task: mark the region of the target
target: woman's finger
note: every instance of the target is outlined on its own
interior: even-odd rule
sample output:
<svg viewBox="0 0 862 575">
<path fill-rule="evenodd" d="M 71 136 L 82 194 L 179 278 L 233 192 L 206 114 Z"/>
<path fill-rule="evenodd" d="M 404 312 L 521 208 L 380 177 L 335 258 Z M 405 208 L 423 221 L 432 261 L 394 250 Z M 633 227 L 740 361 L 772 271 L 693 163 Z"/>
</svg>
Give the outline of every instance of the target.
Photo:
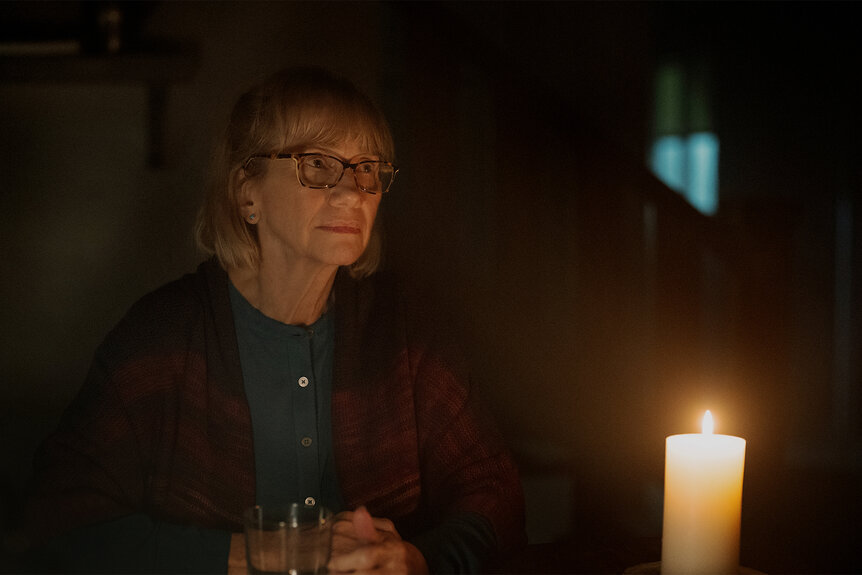
<svg viewBox="0 0 862 575">
<path fill-rule="evenodd" d="M 396 535 L 400 540 L 400 537 L 392 521 L 386 518 L 372 517 L 363 505 L 355 511 L 348 511 L 342 512 L 336 515 L 333 521 L 333 533 L 348 536 L 358 537 L 355 522 L 357 512 L 362 509 L 361 513 L 368 517 L 360 517 L 358 520 L 363 529 L 367 527 L 367 518 L 370 517 L 374 527 L 377 531 Z M 368 535 L 367 529 L 361 534 Z M 365 540 L 369 540 L 366 536 Z"/>
<path fill-rule="evenodd" d="M 328 568 L 330 572 L 368 572 L 377 569 L 379 565 L 380 550 L 378 545 L 364 545 L 347 553 L 337 555 L 333 554 L 328 564 Z"/>
<path fill-rule="evenodd" d="M 367 542 L 371 543 L 379 541 L 381 538 L 377 531 L 373 518 L 364 506 L 359 506 L 353 514 L 352 521 L 354 527 L 356 538 L 363 542 Z"/>
</svg>

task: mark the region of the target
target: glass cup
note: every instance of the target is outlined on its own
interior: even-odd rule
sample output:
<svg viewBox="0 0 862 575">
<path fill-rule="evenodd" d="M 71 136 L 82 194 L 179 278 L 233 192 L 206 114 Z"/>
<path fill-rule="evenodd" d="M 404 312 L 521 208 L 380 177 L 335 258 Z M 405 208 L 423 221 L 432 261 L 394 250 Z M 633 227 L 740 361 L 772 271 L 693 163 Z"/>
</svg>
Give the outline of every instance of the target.
<svg viewBox="0 0 862 575">
<path fill-rule="evenodd" d="M 331 533 L 332 513 L 327 509 L 319 506 L 309 507 L 299 502 L 283 506 L 255 506 L 245 511 L 244 526 L 248 569 L 250 574 L 268 574 L 309 575 L 325 573 L 331 550 Z"/>
</svg>

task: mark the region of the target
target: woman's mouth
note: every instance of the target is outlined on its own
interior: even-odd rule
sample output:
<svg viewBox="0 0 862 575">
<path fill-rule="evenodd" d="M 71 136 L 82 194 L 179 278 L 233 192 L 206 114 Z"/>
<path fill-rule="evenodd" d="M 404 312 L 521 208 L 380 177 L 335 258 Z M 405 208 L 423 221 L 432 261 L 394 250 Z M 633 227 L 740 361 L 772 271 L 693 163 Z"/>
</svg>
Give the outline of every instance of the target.
<svg viewBox="0 0 862 575">
<path fill-rule="evenodd" d="M 344 234 L 358 234 L 362 231 L 358 226 L 350 224 L 333 224 L 331 225 L 327 225 L 319 226 L 318 229 L 329 232 L 333 233 Z"/>
</svg>

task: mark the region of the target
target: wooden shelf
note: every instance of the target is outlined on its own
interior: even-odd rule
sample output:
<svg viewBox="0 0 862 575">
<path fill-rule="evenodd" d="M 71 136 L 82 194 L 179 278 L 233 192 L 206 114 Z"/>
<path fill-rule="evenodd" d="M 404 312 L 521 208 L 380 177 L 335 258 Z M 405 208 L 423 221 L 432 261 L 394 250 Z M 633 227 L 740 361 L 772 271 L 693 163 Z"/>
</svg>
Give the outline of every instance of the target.
<svg viewBox="0 0 862 575">
<path fill-rule="evenodd" d="M 7 83 L 67 83 L 122 84 L 143 83 L 153 85 L 165 85 L 189 79 L 197 69 L 199 58 L 197 50 L 180 49 L 98 55 L 76 54 L 30 54 L 0 55 L 0 81 Z"/>
<path fill-rule="evenodd" d="M 0 82 L 37 83 L 101 83 L 114 84 L 147 83 L 166 84 L 186 80 L 192 77 L 199 64 L 200 57 L 197 45 L 168 39 L 151 39 L 133 51 L 91 54 L 83 50 L 81 41 L 69 40 L 0 43 Z"/>
</svg>

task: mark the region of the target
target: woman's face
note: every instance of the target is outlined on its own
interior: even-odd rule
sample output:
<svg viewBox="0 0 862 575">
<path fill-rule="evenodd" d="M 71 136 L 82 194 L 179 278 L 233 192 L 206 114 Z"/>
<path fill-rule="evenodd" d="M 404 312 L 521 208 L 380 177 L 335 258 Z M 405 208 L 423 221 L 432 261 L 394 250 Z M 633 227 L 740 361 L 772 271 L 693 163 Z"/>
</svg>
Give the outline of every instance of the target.
<svg viewBox="0 0 862 575">
<path fill-rule="evenodd" d="M 348 169 L 335 187 L 328 189 L 314 189 L 301 186 L 297 179 L 295 162 L 291 159 L 265 160 L 268 164 L 265 176 L 246 181 L 243 185 L 243 216 L 254 213 L 261 250 L 262 262 L 279 260 L 291 266 L 336 266 L 353 264 L 361 255 L 367 246 L 382 194 L 370 194 L 357 189 L 352 171 Z M 365 159 L 378 159 L 373 155 L 363 150 L 357 142 L 345 142 L 332 147 L 310 146 L 304 149 L 288 150 L 292 153 L 317 152 L 332 155 L 350 163 Z"/>
</svg>

